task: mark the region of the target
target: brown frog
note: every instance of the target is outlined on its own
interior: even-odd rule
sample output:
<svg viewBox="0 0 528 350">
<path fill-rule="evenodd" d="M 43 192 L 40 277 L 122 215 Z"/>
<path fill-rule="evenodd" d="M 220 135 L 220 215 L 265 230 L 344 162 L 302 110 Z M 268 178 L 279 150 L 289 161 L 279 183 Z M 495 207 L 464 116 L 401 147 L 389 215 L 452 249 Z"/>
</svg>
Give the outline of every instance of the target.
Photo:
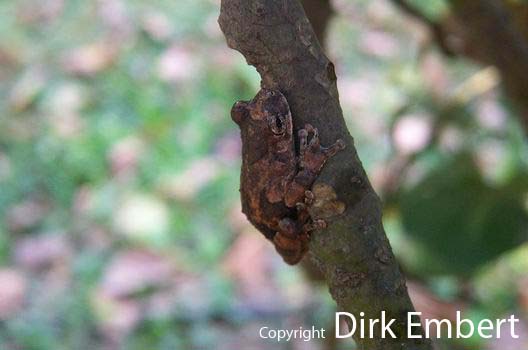
<svg viewBox="0 0 528 350">
<path fill-rule="evenodd" d="M 311 231 L 317 228 L 325 227 L 326 223 L 322 220 L 312 220 L 307 209 L 313 199 L 313 195 L 310 189 L 327 159 L 343 149 L 345 145 L 341 139 L 328 148 L 321 147 L 317 129 L 308 124 L 298 131 L 299 149 L 296 153 L 293 131 L 292 118 L 288 102 L 281 92 L 269 89 L 261 89 L 252 101 L 240 101 L 235 103 L 231 112 L 232 119 L 238 124 L 241 130 L 242 144 L 241 194 L 242 210 L 250 222 L 270 240 L 274 243 L 275 247 L 286 263 L 294 265 L 299 262 L 307 251 Z"/>
</svg>

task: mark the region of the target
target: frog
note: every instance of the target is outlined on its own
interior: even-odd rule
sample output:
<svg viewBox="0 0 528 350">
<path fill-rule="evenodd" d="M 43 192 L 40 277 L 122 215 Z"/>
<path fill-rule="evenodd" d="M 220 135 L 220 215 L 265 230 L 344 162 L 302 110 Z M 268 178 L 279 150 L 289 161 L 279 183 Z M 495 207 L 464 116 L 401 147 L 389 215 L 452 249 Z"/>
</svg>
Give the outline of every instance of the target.
<svg viewBox="0 0 528 350">
<path fill-rule="evenodd" d="M 328 147 L 323 147 L 320 142 L 318 129 L 309 124 L 299 129 L 295 139 L 293 120 L 289 104 L 284 94 L 277 89 L 261 88 L 252 100 L 235 102 L 231 110 L 231 118 L 239 126 L 242 143 L 242 160 L 240 180 L 240 188 L 242 211 L 253 226 L 272 242 L 276 250 L 287 264 L 294 265 L 301 261 L 309 249 L 310 236 L 314 230 L 326 227 L 326 220 L 311 218 L 308 208 L 315 198 L 311 189 L 327 160 L 345 148 L 345 143 L 340 139 Z"/>
</svg>

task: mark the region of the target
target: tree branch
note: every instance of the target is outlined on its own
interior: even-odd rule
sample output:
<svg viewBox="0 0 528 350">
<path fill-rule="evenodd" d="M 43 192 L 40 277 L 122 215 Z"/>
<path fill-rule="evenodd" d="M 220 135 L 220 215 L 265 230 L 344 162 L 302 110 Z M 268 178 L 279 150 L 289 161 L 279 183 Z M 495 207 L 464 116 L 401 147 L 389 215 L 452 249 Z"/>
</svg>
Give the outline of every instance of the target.
<svg viewBox="0 0 528 350">
<path fill-rule="evenodd" d="M 521 119 L 528 135 L 528 39 L 516 25 L 514 15 L 503 2 L 494 0 L 467 1 L 463 0 L 450 0 L 454 14 L 460 21 L 467 33 L 464 39 L 464 46 L 473 48 L 473 57 L 478 56 L 479 60 L 495 66 L 500 71 L 506 91 L 519 108 Z"/>
<path fill-rule="evenodd" d="M 404 0 L 390 0 L 393 4 L 399 8 L 403 12 L 421 22 L 429 29 L 433 38 L 442 52 L 449 57 L 454 57 L 455 53 L 448 44 L 445 32 L 442 24 L 432 20 L 422 13 L 417 9 L 411 5 L 408 1 Z"/>
<path fill-rule="evenodd" d="M 528 5 L 522 2 L 516 3 L 510 3 L 498 0 L 481 0 L 477 1 L 459 0 L 449 0 L 453 15 L 442 22 L 435 22 L 423 14 L 406 0 L 389 0 L 403 12 L 425 24 L 431 32 L 439 48 L 448 56 L 464 56 L 482 63 L 493 65 L 500 71 L 506 92 L 518 108 L 526 134 L 528 133 L 528 39 L 526 21 L 526 15 L 528 11 Z M 454 37 L 458 40 L 449 41 L 447 37 Z"/>
<path fill-rule="evenodd" d="M 347 144 L 346 149 L 330 159 L 314 185 L 333 189 L 346 208 L 344 213 L 329 220 L 327 228 L 313 234 L 310 246 L 312 256 L 325 275 L 331 294 L 340 309 L 358 315 L 363 311 L 367 319 L 379 318 L 382 311 L 386 311 L 386 319 L 397 318 L 397 323 L 392 327 L 398 338 L 381 338 L 378 333 L 374 339 L 354 337 L 360 349 L 431 349 L 431 343 L 425 339 L 407 339 L 407 314 L 414 310 L 406 289 L 404 278 L 394 257 L 382 225 L 381 203 L 371 186 L 356 152 L 353 139 L 347 130 L 339 102 L 334 66 L 323 53 L 321 48 L 299 2 L 295 0 L 222 0 L 219 22 L 230 47 L 239 51 L 244 55 L 248 63 L 256 67 L 262 78 L 262 86 L 280 90 L 288 99 L 294 120 L 294 126 L 296 130 L 309 123 L 318 128 L 322 144 L 328 145 L 340 138 Z"/>
</svg>

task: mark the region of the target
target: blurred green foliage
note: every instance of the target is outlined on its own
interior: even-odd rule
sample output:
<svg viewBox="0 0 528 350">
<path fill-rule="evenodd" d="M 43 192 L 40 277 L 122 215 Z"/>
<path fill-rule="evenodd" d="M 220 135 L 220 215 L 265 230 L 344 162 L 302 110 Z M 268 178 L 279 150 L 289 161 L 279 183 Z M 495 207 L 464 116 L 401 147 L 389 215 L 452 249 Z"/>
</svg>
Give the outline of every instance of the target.
<svg viewBox="0 0 528 350">
<path fill-rule="evenodd" d="M 473 159 L 468 154 L 459 154 L 453 159 L 441 161 L 441 166 L 436 168 L 409 191 L 403 194 L 401 201 L 402 220 L 410 235 L 421 245 L 423 250 L 419 252 L 421 264 L 414 264 L 424 274 L 436 273 L 469 276 L 478 268 L 502 254 L 518 246 L 524 242 L 528 225 L 528 213 L 526 212 L 522 188 L 493 188 L 484 182 Z"/>
</svg>

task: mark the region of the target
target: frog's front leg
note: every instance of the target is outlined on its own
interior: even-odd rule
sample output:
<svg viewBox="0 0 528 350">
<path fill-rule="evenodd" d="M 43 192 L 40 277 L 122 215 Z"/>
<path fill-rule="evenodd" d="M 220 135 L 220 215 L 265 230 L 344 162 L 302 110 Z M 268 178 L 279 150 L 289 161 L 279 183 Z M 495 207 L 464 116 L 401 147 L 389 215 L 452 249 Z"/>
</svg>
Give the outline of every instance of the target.
<svg viewBox="0 0 528 350">
<path fill-rule="evenodd" d="M 318 134 L 318 130 L 309 124 L 306 124 L 304 129 L 300 129 L 298 133 L 299 137 L 299 170 L 287 186 L 284 198 L 285 204 L 289 207 L 294 207 L 299 203 L 303 203 L 305 198 L 305 193 L 310 190 L 313 183 L 318 176 L 322 168 L 327 160 L 345 147 L 344 143 L 340 138 L 332 145 L 328 147 L 321 146 Z M 310 133 L 312 137 L 308 140 Z"/>
</svg>

